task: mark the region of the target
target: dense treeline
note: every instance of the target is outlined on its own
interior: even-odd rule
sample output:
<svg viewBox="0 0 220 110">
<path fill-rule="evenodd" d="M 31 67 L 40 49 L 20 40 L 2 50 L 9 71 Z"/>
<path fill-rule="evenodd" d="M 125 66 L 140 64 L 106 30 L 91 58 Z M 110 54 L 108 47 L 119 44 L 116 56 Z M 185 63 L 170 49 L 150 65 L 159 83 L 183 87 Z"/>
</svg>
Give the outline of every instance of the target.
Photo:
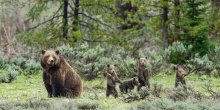
<svg viewBox="0 0 220 110">
<path fill-rule="evenodd" d="M 136 71 L 134 67 L 137 57 L 149 56 L 148 68 L 153 76 L 166 66 L 166 63 L 182 65 L 189 69 L 189 73 L 203 71 L 210 76 L 212 71 L 219 71 L 218 55 L 219 53 L 218 41 L 219 19 L 219 2 L 206 0 L 175 0 L 171 1 L 165 0 L 142 0 L 138 1 L 132 0 L 105 0 L 101 1 L 77 0 L 45 0 L 27 1 L 17 0 L 13 1 L 7 0 L 2 0 L 1 14 L 1 45 L 2 62 L 12 62 L 11 56 L 19 55 L 22 62 L 30 58 L 37 62 L 40 53 L 40 49 L 44 49 L 57 48 L 61 50 L 61 54 L 65 55 L 85 76 L 91 77 L 96 77 L 100 74 L 107 63 L 112 62 L 119 65 L 119 70 L 122 76 L 132 76 Z M 24 69 L 24 63 L 17 63 L 18 65 L 22 64 Z M 36 68 L 38 68 L 36 63 Z"/>
<path fill-rule="evenodd" d="M 121 46 L 133 52 L 146 44 L 153 43 L 150 45 L 157 45 L 165 49 L 175 41 L 180 41 L 184 43 L 184 45 L 193 45 L 193 52 L 203 55 L 207 53 L 213 49 L 215 42 L 212 41 L 218 38 L 218 1 L 200 0 L 176 0 L 172 1 L 162 0 L 159 1 L 155 0 L 142 1 L 128 0 L 112 0 L 95 1 L 93 2 L 85 0 L 77 0 L 73 1 L 65 0 L 48 0 L 26 1 L 21 1 L 17 0 L 13 2 L 5 0 L 0 2 L 5 5 L 1 10 L 2 18 L 2 22 L 14 22 L 17 26 L 11 26 L 15 29 L 4 32 L 4 28 L 7 28 L 7 24 L 2 30 L 2 35 L 10 37 L 8 34 L 16 34 L 18 40 L 20 40 L 24 43 L 33 46 L 31 47 L 39 46 L 45 48 L 49 48 L 54 47 L 58 44 L 62 44 L 62 42 L 67 42 L 73 45 L 85 42 L 89 43 L 89 45 L 98 44 L 118 44 L 115 46 Z M 24 15 L 17 17 L 11 14 L 16 20 L 10 19 L 9 11 L 14 11 L 19 15 Z M 47 45 L 50 41 L 54 45 Z M 24 8 L 19 9 L 20 7 Z"/>
<path fill-rule="evenodd" d="M 138 1 L 132 0 L 105 0 L 101 1 L 77 0 L 72 1 L 68 0 L 48 0 L 26 1 L 18 0 L 14 1 L 6 0 L 2 0 L 1 15 L 1 47 L 3 58 L 6 62 L 11 62 L 9 57 L 16 55 L 23 57 L 21 54 L 33 58 L 37 62 L 40 53 L 40 49 L 58 48 L 62 51 L 61 53 L 67 57 L 84 74 L 94 77 L 101 73 L 105 65 L 109 62 L 113 62 L 119 65 L 120 72 L 122 76 L 131 76 L 136 71 L 134 66 L 137 57 L 144 56 L 149 56 L 149 60 L 148 64 L 151 74 L 155 74 L 165 66 L 165 62 L 172 64 L 178 64 L 186 66 L 191 72 L 205 71 L 207 75 L 214 70 L 219 71 L 218 57 L 219 49 L 218 45 L 219 1 L 199 0 L 175 0 L 171 1 L 165 0 L 142 0 Z M 25 58 L 20 58 L 21 62 Z"/>
</svg>

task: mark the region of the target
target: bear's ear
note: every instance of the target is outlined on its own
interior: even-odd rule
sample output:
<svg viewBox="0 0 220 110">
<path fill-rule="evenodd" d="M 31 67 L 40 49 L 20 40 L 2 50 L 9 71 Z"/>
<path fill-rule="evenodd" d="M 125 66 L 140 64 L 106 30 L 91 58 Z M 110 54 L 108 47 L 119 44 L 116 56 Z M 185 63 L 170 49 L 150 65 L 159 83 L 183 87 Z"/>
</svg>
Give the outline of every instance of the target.
<svg viewBox="0 0 220 110">
<path fill-rule="evenodd" d="M 59 50 L 55 50 L 56 54 L 59 54 Z"/>
<path fill-rule="evenodd" d="M 114 64 L 115 67 L 117 67 L 117 64 Z"/>
<path fill-rule="evenodd" d="M 145 59 L 148 59 L 148 57 L 145 57 Z"/>
<path fill-rule="evenodd" d="M 174 65 L 173 68 L 173 70 L 176 70 L 177 69 L 177 65 Z"/>
<path fill-rule="evenodd" d="M 108 67 L 110 67 L 109 63 L 107 66 Z"/>
<path fill-rule="evenodd" d="M 45 54 L 46 50 L 42 50 L 41 53 L 44 54 Z"/>
<path fill-rule="evenodd" d="M 137 78 L 133 78 L 133 81 L 137 80 L 135 79 Z"/>
<path fill-rule="evenodd" d="M 138 57 L 138 59 L 139 61 L 140 57 Z"/>
</svg>

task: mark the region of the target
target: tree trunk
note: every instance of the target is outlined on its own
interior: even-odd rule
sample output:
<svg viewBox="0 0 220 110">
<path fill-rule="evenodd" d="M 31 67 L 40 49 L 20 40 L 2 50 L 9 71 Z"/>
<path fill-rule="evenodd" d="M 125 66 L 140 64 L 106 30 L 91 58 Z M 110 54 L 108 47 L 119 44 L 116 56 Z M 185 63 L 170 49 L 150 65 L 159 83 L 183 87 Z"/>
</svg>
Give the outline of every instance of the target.
<svg viewBox="0 0 220 110">
<path fill-rule="evenodd" d="M 218 0 L 211 0 L 212 6 L 213 7 L 219 8 L 220 6 L 220 1 Z"/>
<path fill-rule="evenodd" d="M 168 23 L 167 25 L 168 19 L 168 0 L 164 0 L 164 5 L 162 11 L 163 9 L 162 20 L 162 29 L 163 43 L 163 49 L 166 49 L 168 46 Z"/>
<path fill-rule="evenodd" d="M 175 32 L 179 32 L 180 31 L 179 27 L 180 28 L 179 24 L 180 18 L 180 0 L 174 0 L 175 12 Z"/>
<path fill-rule="evenodd" d="M 68 26 L 67 28 L 68 24 L 68 0 L 64 0 L 63 14 L 63 35 L 64 39 L 67 39 L 68 37 Z"/>
<path fill-rule="evenodd" d="M 79 16 L 79 12 L 80 0 L 75 0 L 74 4 L 75 6 L 74 12 L 73 25 L 73 31 L 76 31 L 78 28 Z"/>
<path fill-rule="evenodd" d="M 218 12 L 219 14 L 220 2 L 219 0 L 213 0 L 211 1 L 212 11 L 212 25 L 211 23 L 212 30 L 214 30 L 211 34 L 213 35 L 210 35 L 214 38 L 216 38 L 218 35 L 218 31 L 213 28 L 215 28 L 215 24 L 218 19 L 219 19 Z"/>
<path fill-rule="evenodd" d="M 180 23 L 179 25 L 180 21 L 180 0 L 174 0 L 174 13 L 173 11 L 174 19 L 174 28 L 172 34 L 173 32 L 173 36 L 170 37 L 168 41 L 168 43 L 169 45 L 176 41 L 180 40 L 180 36 L 179 36 L 181 28 L 180 27 Z"/>
</svg>

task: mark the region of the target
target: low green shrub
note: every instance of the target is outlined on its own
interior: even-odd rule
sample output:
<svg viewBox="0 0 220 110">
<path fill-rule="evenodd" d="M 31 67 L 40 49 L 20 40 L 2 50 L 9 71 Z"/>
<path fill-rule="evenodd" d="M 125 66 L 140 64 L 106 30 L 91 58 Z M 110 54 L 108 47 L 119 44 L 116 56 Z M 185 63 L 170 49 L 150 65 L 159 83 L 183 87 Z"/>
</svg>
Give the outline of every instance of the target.
<svg viewBox="0 0 220 110">
<path fill-rule="evenodd" d="M 40 63 L 32 59 L 28 60 L 27 60 L 25 64 L 25 75 L 30 75 L 38 73 L 39 70 L 41 70 L 41 66 Z"/>
<path fill-rule="evenodd" d="M 184 85 L 180 85 L 182 86 L 179 86 L 173 89 L 172 93 L 169 95 L 169 98 L 173 99 L 175 101 L 182 101 L 186 100 L 189 96 L 189 91 L 188 91 L 186 86 Z"/>
<path fill-rule="evenodd" d="M 10 83 L 16 79 L 16 78 L 19 74 L 19 72 L 11 67 L 10 67 L 5 70 L 1 70 L 0 73 L 0 82 L 3 83 Z"/>
<path fill-rule="evenodd" d="M 219 104 L 217 104 L 219 100 L 209 101 L 210 100 L 204 101 L 200 101 L 192 99 L 190 99 L 183 101 L 176 101 L 176 102 L 170 99 L 166 98 L 158 98 L 158 99 L 151 101 L 146 100 L 141 102 L 137 105 L 137 109 L 140 110 L 215 110 L 217 109 L 215 108 L 220 109 L 216 107 L 219 107 Z"/>
<path fill-rule="evenodd" d="M 46 99 L 31 99 L 27 101 L 23 102 L 1 102 L 0 105 L 0 109 L 7 110 L 94 110 L 98 109 L 99 105 L 96 101 L 88 100 L 84 100 L 78 99 L 76 100 L 68 99 L 62 98 L 64 99 L 56 99 L 52 100 Z"/>
<path fill-rule="evenodd" d="M 20 67 L 21 69 L 25 69 L 25 64 L 28 59 L 24 57 L 20 56 L 18 57 L 13 57 L 10 59 L 9 60 L 9 64 L 13 65 L 11 64 L 13 64 Z"/>
<path fill-rule="evenodd" d="M 188 45 L 190 46 L 185 46 L 183 43 L 179 42 L 175 42 L 165 50 L 165 54 L 164 56 L 167 61 L 172 64 L 185 64 L 187 60 L 191 57 L 191 52 L 192 46 Z"/>
<path fill-rule="evenodd" d="M 0 68 L 5 68 L 6 61 L 5 60 L 3 57 L 0 57 Z"/>
<path fill-rule="evenodd" d="M 194 58 L 191 58 L 188 62 L 188 67 L 192 68 L 190 69 L 194 71 L 191 72 L 200 73 L 200 75 L 202 75 L 201 73 L 205 73 L 203 74 L 211 76 L 209 75 L 211 75 L 211 71 L 215 69 L 214 63 L 212 62 L 208 56 L 209 55 L 200 56 L 197 54 L 195 54 Z"/>
</svg>

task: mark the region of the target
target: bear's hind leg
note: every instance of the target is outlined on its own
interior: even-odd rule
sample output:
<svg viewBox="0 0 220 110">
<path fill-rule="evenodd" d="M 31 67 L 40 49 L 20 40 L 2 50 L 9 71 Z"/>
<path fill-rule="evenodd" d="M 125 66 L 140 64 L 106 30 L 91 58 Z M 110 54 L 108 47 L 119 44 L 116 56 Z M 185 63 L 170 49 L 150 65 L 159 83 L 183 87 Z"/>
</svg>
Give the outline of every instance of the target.
<svg viewBox="0 0 220 110">
<path fill-rule="evenodd" d="M 146 83 L 148 87 L 149 90 L 150 88 L 150 84 L 148 80 L 147 79 Z"/>
<path fill-rule="evenodd" d="M 107 84 L 106 93 L 106 97 L 109 97 L 110 95 L 110 91 L 111 93 L 110 88 Z"/>
<path fill-rule="evenodd" d="M 114 88 L 112 92 L 114 92 L 111 94 L 113 94 L 116 99 L 118 97 L 118 93 L 116 89 Z"/>
</svg>

